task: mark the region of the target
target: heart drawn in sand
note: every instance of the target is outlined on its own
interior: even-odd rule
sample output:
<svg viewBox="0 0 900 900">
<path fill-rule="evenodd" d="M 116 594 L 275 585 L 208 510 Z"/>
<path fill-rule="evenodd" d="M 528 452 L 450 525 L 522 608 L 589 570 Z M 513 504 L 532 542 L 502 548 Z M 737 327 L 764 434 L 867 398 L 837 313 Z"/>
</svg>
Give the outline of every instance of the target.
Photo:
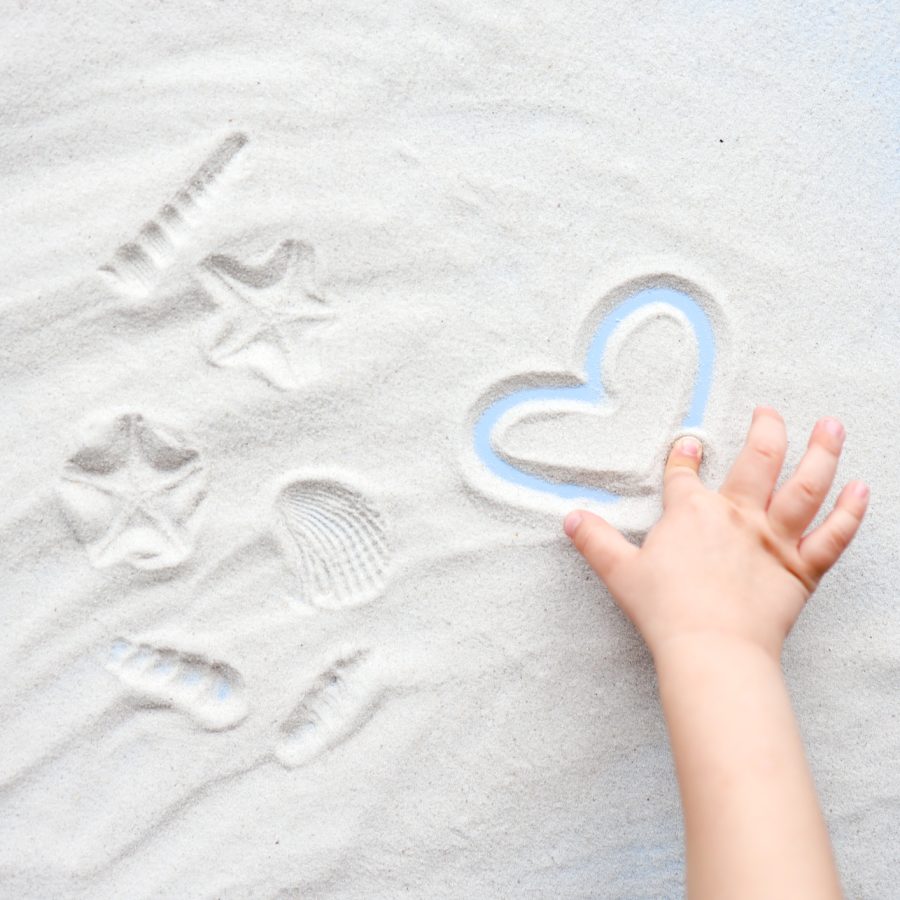
<svg viewBox="0 0 900 900">
<path fill-rule="evenodd" d="M 483 409 L 474 425 L 474 448 L 478 459 L 493 475 L 510 484 L 568 500 L 576 498 L 609 504 L 626 497 L 653 492 L 659 474 L 654 464 L 675 430 L 696 429 L 702 425 L 711 385 L 715 355 L 715 337 L 708 315 L 686 288 L 659 285 L 635 290 L 602 319 L 590 338 L 584 365 L 584 377 L 574 385 L 525 387 L 500 396 Z M 687 366 L 683 347 L 672 352 L 656 349 L 653 383 L 640 381 L 617 391 L 610 375 L 622 347 L 644 323 L 665 320 L 673 321 L 683 337 L 692 338 L 690 353 L 697 365 Z M 591 432 L 614 440 L 609 446 L 626 449 L 617 460 L 597 458 L 603 451 L 577 437 Z M 590 465 L 541 459 L 540 454 L 552 456 L 549 445 L 554 440 L 562 457 L 594 460 Z M 663 400 L 667 412 L 656 415 L 642 394 L 646 389 Z M 639 472 L 628 461 L 642 455 L 651 462 L 648 472 Z M 682 373 L 676 378 L 658 366 L 675 365 Z M 544 382 L 563 379 L 546 376 Z"/>
</svg>

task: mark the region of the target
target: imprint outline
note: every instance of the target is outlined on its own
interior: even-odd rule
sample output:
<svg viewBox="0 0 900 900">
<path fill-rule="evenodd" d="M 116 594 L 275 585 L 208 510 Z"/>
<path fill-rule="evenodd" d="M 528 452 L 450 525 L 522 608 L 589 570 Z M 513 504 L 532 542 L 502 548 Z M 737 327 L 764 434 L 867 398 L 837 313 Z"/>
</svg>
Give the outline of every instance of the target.
<svg viewBox="0 0 900 900">
<path fill-rule="evenodd" d="M 60 477 L 65 484 L 93 491 L 113 499 L 116 505 L 111 517 L 97 537 L 86 539 L 81 537 L 92 523 L 70 496 L 63 493 L 61 499 L 78 541 L 84 545 L 89 559 L 95 567 L 104 568 L 124 561 L 136 568 L 149 570 L 174 568 L 192 553 L 194 540 L 188 522 L 193 518 L 206 493 L 206 470 L 201 454 L 163 423 L 151 420 L 136 412 L 119 412 L 108 420 L 95 417 L 83 425 L 82 444 L 68 460 Z M 136 556 L 134 551 L 114 552 L 115 545 L 127 534 L 132 523 L 141 516 L 150 521 L 165 539 L 166 549 L 151 556 Z M 93 432 L 92 426 L 102 426 L 101 436 L 107 437 L 111 427 L 112 441 L 98 446 L 99 457 L 115 455 L 115 431 L 124 424 L 126 429 L 127 457 L 109 471 L 102 466 L 92 471 L 89 437 Z M 153 464 L 137 433 L 139 428 L 184 456 L 172 470 Z M 191 480 L 195 481 L 184 505 L 183 521 L 160 506 L 158 499 L 186 486 Z M 137 467 L 152 471 L 154 477 L 144 485 L 134 479 Z M 87 459 L 78 460 L 87 451 Z"/>
<path fill-rule="evenodd" d="M 316 255 L 312 244 L 288 238 L 280 242 L 258 263 L 246 263 L 234 257 L 218 254 L 209 255 L 198 265 L 198 277 L 204 289 L 219 311 L 219 326 L 215 337 L 204 342 L 203 350 L 210 363 L 216 366 L 248 369 L 271 385 L 282 390 L 297 389 L 304 381 L 304 372 L 298 371 L 295 343 L 285 331 L 285 326 L 301 322 L 308 328 L 333 321 L 337 314 L 319 292 L 316 283 Z M 265 347 L 274 352 L 279 365 L 265 364 L 246 356 L 255 346 Z M 277 298 L 274 304 L 264 296 L 269 291 Z"/>
<path fill-rule="evenodd" d="M 145 221 L 135 238 L 120 245 L 107 262 L 99 267 L 101 274 L 110 277 L 118 289 L 144 297 L 148 296 L 163 273 L 173 262 L 192 225 L 191 220 L 213 185 L 220 179 L 249 142 L 248 136 L 242 132 L 233 132 L 224 138 L 170 199 L 156 213 L 154 217 Z"/>
<path fill-rule="evenodd" d="M 314 763 L 357 735 L 374 717 L 385 700 L 386 686 L 378 677 L 373 675 L 370 651 L 362 648 L 347 649 L 319 671 L 279 728 L 279 739 L 274 749 L 275 759 L 286 768 L 300 768 Z"/>
<path fill-rule="evenodd" d="M 368 494 L 342 473 L 295 470 L 285 474 L 279 481 L 273 504 L 273 525 L 292 572 L 298 579 L 304 593 L 296 602 L 316 609 L 333 610 L 349 609 L 371 603 L 381 596 L 391 576 L 394 559 L 394 548 L 384 515 Z"/>
<path fill-rule="evenodd" d="M 516 390 L 493 401 L 478 415 L 473 430 L 475 456 L 494 475 L 509 483 L 565 499 L 581 498 L 613 505 L 626 495 L 575 482 L 558 482 L 520 469 L 501 457 L 494 448 L 492 438 L 494 429 L 502 416 L 514 407 L 526 402 L 556 400 L 580 402 L 597 407 L 608 397 L 603 382 L 602 365 L 609 340 L 631 315 L 650 304 L 663 304 L 684 313 L 697 342 L 698 363 L 689 406 L 680 426 L 685 429 L 700 427 L 703 420 L 711 388 L 716 352 L 715 336 L 709 316 L 688 290 L 665 285 L 656 285 L 637 289 L 604 315 L 595 329 L 584 358 L 583 370 L 588 377 L 579 377 L 580 384 L 572 386 L 527 388 Z"/>
<path fill-rule="evenodd" d="M 244 679 L 238 670 L 223 661 L 210 659 L 198 653 L 187 652 L 168 646 L 160 646 L 119 637 L 111 645 L 104 666 L 134 698 L 145 703 L 172 709 L 182 713 L 209 731 L 224 731 L 235 727 L 247 717 L 249 710 Z"/>
</svg>

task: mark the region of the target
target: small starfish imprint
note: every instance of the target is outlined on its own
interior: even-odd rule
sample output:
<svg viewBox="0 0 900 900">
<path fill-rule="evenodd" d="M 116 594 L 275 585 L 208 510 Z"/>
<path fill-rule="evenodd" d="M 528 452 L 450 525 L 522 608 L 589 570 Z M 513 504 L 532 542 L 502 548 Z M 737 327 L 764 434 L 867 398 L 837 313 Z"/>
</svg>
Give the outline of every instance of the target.
<svg viewBox="0 0 900 900">
<path fill-rule="evenodd" d="M 100 568 L 124 561 L 140 569 L 157 569 L 175 566 L 186 558 L 194 548 L 190 521 L 205 494 L 205 472 L 198 451 L 185 445 L 181 438 L 164 426 L 149 422 L 139 413 L 125 413 L 91 420 L 86 426 L 81 447 L 68 461 L 62 474 L 59 491 L 67 516 L 78 540 L 83 543 L 91 563 Z"/>
<path fill-rule="evenodd" d="M 274 386 L 283 389 L 295 389 L 318 373 L 319 363 L 306 340 L 308 352 L 302 355 L 297 351 L 296 341 L 309 330 L 333 319 L 335 315 L 316 291 L 314 280 L 314 252 L 312 246 L 298 241 L 288 240 L 281 243 L 261 266 L 248 266 L 231 257 L 214 254 L 200 264 L 199 275 L 221 312 L 221 322 L 217 333 L 205 348 L 208 360 L 216 366 L 248 367 Z"/>
</svg>

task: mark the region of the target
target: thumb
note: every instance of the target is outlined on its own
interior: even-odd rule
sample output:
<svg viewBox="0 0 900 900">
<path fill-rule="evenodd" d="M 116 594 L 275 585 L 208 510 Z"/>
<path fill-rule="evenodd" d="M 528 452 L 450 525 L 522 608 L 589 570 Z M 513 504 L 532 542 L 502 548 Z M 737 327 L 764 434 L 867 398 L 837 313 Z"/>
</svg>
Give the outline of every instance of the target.
<svg viewBox="0 0 900 900">
<path fill-rule="evenodd" d="M 616 577 L 622 564 L 639 552 L 620 532 L 602 518 L 584 510 L 577 510 L 568 514 L 564 523 L 565 532 L 585 559 L 607 586 L 614 592 Z"/>
</svg>

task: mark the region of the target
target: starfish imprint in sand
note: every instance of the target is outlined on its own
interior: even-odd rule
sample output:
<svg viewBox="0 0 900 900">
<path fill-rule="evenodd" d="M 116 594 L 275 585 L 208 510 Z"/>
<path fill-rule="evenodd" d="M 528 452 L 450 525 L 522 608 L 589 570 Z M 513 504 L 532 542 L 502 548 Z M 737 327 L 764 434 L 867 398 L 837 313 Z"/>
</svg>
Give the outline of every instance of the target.
<svg viewBox="0 0 900 900">
<path fill-rule="evenodd" d="M 138 413 L 104 414 L 86 423 L 80 448 L 66 463 L 59 487 L 59 493 L 67 517 L 77 539 L 84 545 L 91 563 L 97 567 L 106 567 L 124 561 L 139 569 L 160 569 L 176 566 L 192 552 L 194 540 L 194 515 L 205 494 L 205 471 L 198 451 L 188 446 L 177 433 L 158 423 L 151 423 Z"/>
<path fill-rule="evenodd" d="M 320 367 L 319 358 L 309 332 L 334 319 L 334 313 L 316 290 L 314 278 L 314 252 L 312 246 L 298 241 L 288 240 L 281 243 L 260 266 L 250 266 L 223 255 L 209 256 L 199 267 L 200 279 L 221 312 L 217 331 L 204 348 L 208 359 L 215 366 L 247 367 L 275 387 L 286 390 L 295 389 L 318 374 Z"/>
</svg>

